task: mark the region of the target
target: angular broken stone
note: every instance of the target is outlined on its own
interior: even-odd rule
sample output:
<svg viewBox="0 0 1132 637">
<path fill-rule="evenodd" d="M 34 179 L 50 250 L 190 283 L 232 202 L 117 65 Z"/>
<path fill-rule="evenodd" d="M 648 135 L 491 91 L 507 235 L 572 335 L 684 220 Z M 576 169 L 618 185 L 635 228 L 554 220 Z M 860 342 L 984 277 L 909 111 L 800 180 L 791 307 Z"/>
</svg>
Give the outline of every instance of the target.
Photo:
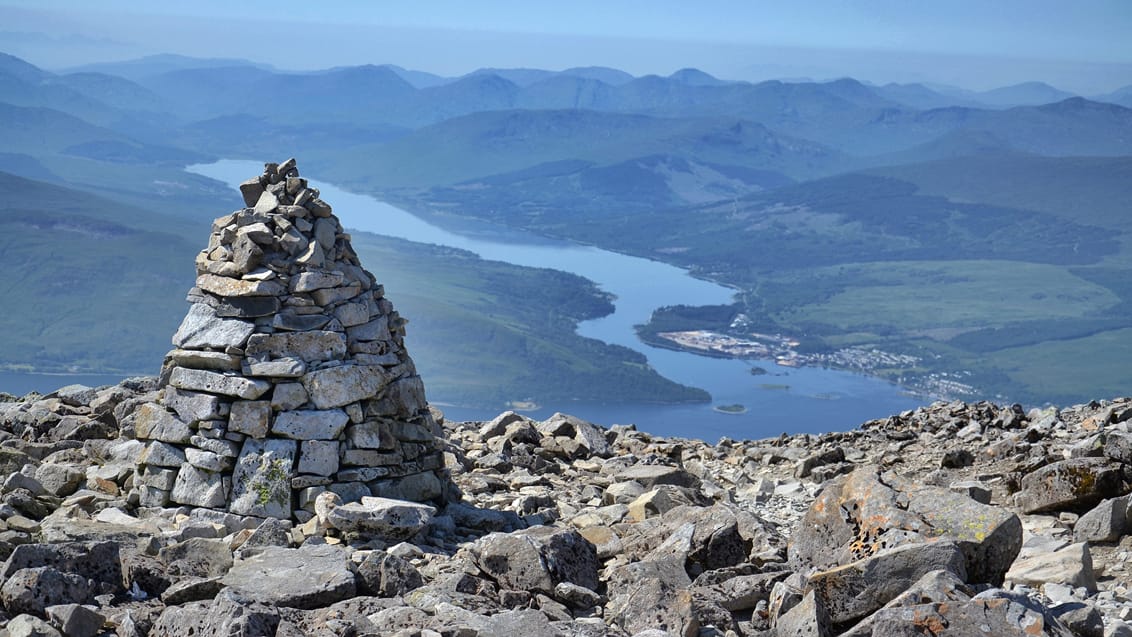
<svg viewBox="0 0 1132 637">
<path fill-rule="evenodd" d="M 181 467 L 172 491 L 170 495 L 171 500 L 180 504 L 203 507 L 219 507 L 225 504 L 225 489 L 221 473 L 198 468 L 186 462 Z"/>
<path fill-rule="evenodd" d="M 145 403 L 137 408 L 135 412 L 135 433 L 139 439 L 176 443 L 188 443 L 193 433 L 192 428 L 163 407 L 155 403 Z"/>
<path fill-rule="evenodd" d="M 357 533 L 377 536 L 392 540 L 407 540 L 427 529 L 436 513 L 436 508 L 424 504 L 387 498 L 366 496 L 361 498 L 361 502 L 352 502 L 340 505 L 330 510 L 327 516 L 328 523 L 343 532 Z"/>
<path fill-rule="evenodd" d="M 214 309 L 204 303 L 197 303 L 192 305 L 173 338 L 173 344 L 179 348 L 208 348 L 223 349 L 227 347 L 242 347 L 255 329 L 255 325 L 251 322 L 230 318 L 220 318 Z"/>
<path fill-rule="evenodd" d="M 281 436 L 298 440 L 310 440 L 314 439 L 329 440 L 338 439 L 350 418 L 342 409 L 323 409 L 321 410 L 301 410 L 280 412 L 275 418 L 271 428 L 272 432 Z"/>
<path fill-rule="evenodd" d="M 229 375 L 208 371 L 178 367 L 174 369 L 170 377 L 170 385 L 182 389 L 207 392 L 251 400 L 261 396 L 271 389 L 271 384 L 261 380 L 250 380 L 239 376 Z"/>
<path fill-rule="evenodd" d="M 1092 506 L 1103 499 L 1119 496 L 1122 483 L 1122 474 L 1120 466 L 1105 458 L 1086 458 L 1068 459 L 1042 467 L 1024 476 L 1021 482 L 1021 491 L 1015 495 L 1016 504 L 1025 514 L 1045 511 L 1082 508 Z"/>
<path fill-rule="evenodd" d="M 361 400 L 374 397 L 380 389 L 384 387 L 388 380 L 385 371 L 380 367 L 360 365 L 342 365 L 308 373 L 302 377 L 301 381 L 312 403 L 319 409 L 328 409 L 342 406 Z"/>
</svg>

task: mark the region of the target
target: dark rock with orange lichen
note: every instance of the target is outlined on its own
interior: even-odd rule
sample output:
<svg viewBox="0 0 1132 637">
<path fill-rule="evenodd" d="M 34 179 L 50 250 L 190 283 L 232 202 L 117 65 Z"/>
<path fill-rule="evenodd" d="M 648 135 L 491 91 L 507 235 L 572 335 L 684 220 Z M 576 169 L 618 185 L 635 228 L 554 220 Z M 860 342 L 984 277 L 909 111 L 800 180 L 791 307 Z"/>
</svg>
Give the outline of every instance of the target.
<svg viewBox="0 0 1132 637">
<path fill-rule="evenodd" d="M 1022 542 L 1022 525 L 1017 516 L 1006 510 L 980 503 L 963 494 L 936 487 L 924 486 L 890 473 L 882 473 L 875 467 L 861 467 L 851 474 L 828 485 L 812 506 L 791 538 L 790 557 L 798 565 L 822 569 L 850 564 L 895 547 L 944 539 L 954 541 L 964 554 L 969 582 L 1001 583 L 1005 573 L 1017 555 Z"/>
<path fill-rule="evenodd" d="M 877 612 L 872 623 L 872 637 L 918 637 L 926 635 L 933 637 L 968 637 L 974 635 L 993 635 L 997 637 L 1074 637 L 1071 632 L 1045 609 L 1017 596 L 977 598 L 965 603 L 944 602 L 886 609 Z"/>
<path fill-rule="evenodd" d="M 1034 513 L 1051 510 L 1085 510 L 1104 499 L 1121 495 L 1122 483 L 1122 472 L 1119 465 L 1104 458 L 1073 458 L 1048 465 L 1026 475 L 1021 482 L 1021 491 L 1015 496 L 1017 506 L 1025 513 Z"/>
</svg>

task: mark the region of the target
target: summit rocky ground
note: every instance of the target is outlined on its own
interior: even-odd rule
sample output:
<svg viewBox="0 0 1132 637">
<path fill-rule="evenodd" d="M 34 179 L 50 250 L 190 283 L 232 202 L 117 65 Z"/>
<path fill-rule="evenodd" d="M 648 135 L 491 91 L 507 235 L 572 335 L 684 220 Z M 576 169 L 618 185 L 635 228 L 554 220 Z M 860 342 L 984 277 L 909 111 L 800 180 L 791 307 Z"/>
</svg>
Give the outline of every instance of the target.
<svg viewBox="0 0 1132 637">
<path fill-rule="evenodd" d="M 439 507 L 381 498 L 344 503 L 329 491 L 315 501 L 315 515 L 304 523 L 197 508 L 142 507 L 136 489 L 136 417 L 160 393 L 157 379 L 139 378 L 103 388 L 67 387 L 46 396 L 7 397 L 0 407 L 2 618 L 7 635 L 267 635 L 528 636 L 981 635 L 1132 636 L 1132 530 L 1127 496 L 1132 465 L 1132 399 L 1031 411 L 985 403 L 939 403 L 839 433 L 789 436 L 753 441 L 659 438 L 623 425 L 606 429 L 563 414 L 539 422 L 508 412 L 489 422 L 445 422 L 437 411 L 446 469 L 457 490 Z"/>
</svg>

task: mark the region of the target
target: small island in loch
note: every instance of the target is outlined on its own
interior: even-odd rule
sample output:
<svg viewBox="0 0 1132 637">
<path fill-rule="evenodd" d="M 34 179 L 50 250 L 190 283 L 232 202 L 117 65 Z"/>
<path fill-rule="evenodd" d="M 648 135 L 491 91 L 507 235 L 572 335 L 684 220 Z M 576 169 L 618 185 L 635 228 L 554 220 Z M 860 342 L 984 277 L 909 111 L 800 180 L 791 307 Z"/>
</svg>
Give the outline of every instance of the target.
<svg viewBox="0 0 1132 637">
<path fill-rule="evenodd" d="M 746 413 L 747 409 L 744 405 L 737 403 L 732 404 L 720 405 L 713 406 L 714 411 L 727 414 L 734 414 L 736 415 Z"/>
</svg>

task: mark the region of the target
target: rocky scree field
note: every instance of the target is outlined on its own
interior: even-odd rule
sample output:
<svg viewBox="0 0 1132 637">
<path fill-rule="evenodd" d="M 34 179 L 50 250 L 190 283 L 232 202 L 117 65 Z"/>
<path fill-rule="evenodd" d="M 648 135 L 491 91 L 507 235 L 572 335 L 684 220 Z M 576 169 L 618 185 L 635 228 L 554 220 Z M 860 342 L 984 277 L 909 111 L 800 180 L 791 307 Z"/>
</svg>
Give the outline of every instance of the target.
<svg viewBox="0 0 1132 637">
<path fill-rule="evenodd" d="M 1128 497 L 1132 472 L 1132 398 L 1032 411 L 986 403 L 938 403 L 839 433 L 789 436 L 753 441 L 658 438 L 628 426 L 600 427 L 560 413 L 540 423 L 508 411 L 490 422 L 442 422 L 445 465 L 455 489 L 441 508 L 380 497 L 344 504 L 332 493 L 318 499 L 315 516 L 303 524 L 199 509 L 141 507 L 130 495 L 140 442 L 133 437 L 135 410 L 158 395 L 156 378 L 135 378 L 107 387 L 68 386 L 48 395 L 4 396 L 0 406 L 0 549 L 3 559 L 0 620 L 7 635 L 199 636 L 204 635 L 589 636 L 922 635 L 1028 635 L 1106 637 L 1132 635 L 1132 528 Z"/>
</svg>

